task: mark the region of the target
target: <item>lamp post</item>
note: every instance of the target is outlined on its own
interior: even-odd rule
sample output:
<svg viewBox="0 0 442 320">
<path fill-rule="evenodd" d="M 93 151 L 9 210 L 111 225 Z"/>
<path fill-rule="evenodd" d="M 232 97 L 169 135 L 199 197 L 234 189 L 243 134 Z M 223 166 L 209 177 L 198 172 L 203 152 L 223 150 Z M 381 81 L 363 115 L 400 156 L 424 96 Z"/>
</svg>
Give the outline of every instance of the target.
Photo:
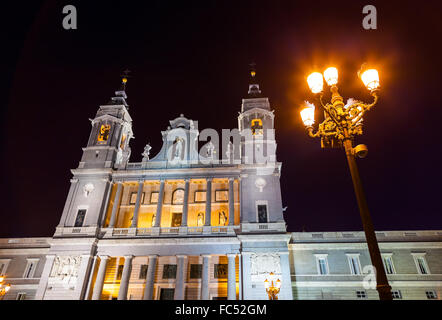
<svg viewBox="0 0 442 320">
<path fill-rule="evenodd" d="M 349 99 L 345 105 L 342 96 L 339 94 L 337 85 L 338 81 L 338 72 L 336 68 L 330 67 L 324 71 L 324 76 L 318 72 L 314 72 L 307 77 L 307 81 L 310 88 L 313 93 L 319 95 L 319 101 L 324 111 L 324 121 L 319 124 L 317 132 L 313 133 L 314 116 L 315 106 L 307 101 L 305 107 L 301 112 L 301 117 L 307 129 L 309 136 L 321 138 L 321 147 L 324 148 L 344 147 L 351 175 L 362 222 L 372 263 L 376 269 L 377 290 L 381 300 L 392 300 L 391 288 L 388 282 L 383 265 L 376 237 L 356 163 L 355 156 L 362 158 L 366 156 L 368 148 L 364 145 L 359 145 L 353 148 L 352 144 L 354 136 L 362 134 L 362 129 L 363 115 L 373 107 L 378 102 L 379 80 L 379 76 L 377 70 L 373 69 L 368 69 L 363 65 L 358 74 L 364 84 L 370 92 L 374 99 L 370 105 L 357 100 Z M 331 102 L 324 104 L 322 100 L 323 82 L 324 77 L 332 92 Z"/>
<path fill-rule="evenodd" d="M 10 284 L 4 284 L 4 276 L 0 276 L 0 300 L 3 300 L 4 295 L 10 290 Z"/>
<path fill-rule="evenodd" d="M 274 273 L 272 272 L 269 274 L 270 282 L 269 279 L 265 279 L 264 284 L 270 301 L 271 300 L 278 300 L 278 295 L 280 291 L 281 286 L 281 282 L 278 278 L 275 282 L 276 277 Z"/>
</svg>

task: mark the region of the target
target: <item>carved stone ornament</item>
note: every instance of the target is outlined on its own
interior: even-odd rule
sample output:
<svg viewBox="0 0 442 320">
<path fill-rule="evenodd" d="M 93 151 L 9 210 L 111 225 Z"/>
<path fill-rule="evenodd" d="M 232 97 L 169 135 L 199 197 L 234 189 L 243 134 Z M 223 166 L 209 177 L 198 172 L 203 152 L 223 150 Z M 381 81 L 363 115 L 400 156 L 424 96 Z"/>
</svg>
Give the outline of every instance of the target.
<svg viewBox="0 0 442 320">
<path fill-rule="evenodd" d="M 253 281 L 259 281 L 263 280 L 267 277 L 270 272 L 272 272 L 276 275 L 281 275 L 280 255 L 277 253 L 252 253 L 250 257 L 251 269 L 251 275 Z"/>
<path fill-rule="evenodd" d="M 260 177 L 255 180 L 255 185 L 259 190 L 261 193 L 263 190 L 263 189 L 266 185 L 267 184 L 265 179 Z"/>
<path fill-rule="evenodd" d="M 83 188 L 84 196 L 87 197 L 88 197 L 90 193 L 94 190 L 94 185 L 91 183 L 86 184 Z"/>
<path fill-rule="evenodd" d="M 81 256 L 57 256 L 54 261 L 54 262 L 48 282 L 52 284 L 58 283 L 67 286 L 71 287 L 76 285 L 78 274 L 79 269 L 81 261 Z"/>
</svg>

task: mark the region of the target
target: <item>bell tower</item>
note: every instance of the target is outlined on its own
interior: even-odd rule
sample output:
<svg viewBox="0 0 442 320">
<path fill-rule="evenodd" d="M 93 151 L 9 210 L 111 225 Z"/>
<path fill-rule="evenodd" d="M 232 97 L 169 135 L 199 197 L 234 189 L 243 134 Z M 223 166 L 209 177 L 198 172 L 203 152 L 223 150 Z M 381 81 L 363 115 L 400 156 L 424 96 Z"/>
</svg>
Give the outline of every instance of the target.
<svg viewBox="0 0 442 320">
<path fill-rule="evenodd" d="M 91 119 L 92 128 L 87 145 L 83 150 L 83 154 L 78 168 L 108 168 L 121 169 L 125 168 L 129 160 L 131 150 L 129 146 L 129 141 L 133 138 L 132 121 L 128 111 L 129 107 L 126 101 L 127 97 L 126 92 L 127 75 L 128 71 L 125 71 L 120 88 L 107 104 L 100 106 L 94 119 Z"/>
<path fill-rule="evenodd" d="M 241 162 L 244 164 L 266 164 L 276 162 L 276 144 L 274 130 L 274 115 L 273 110 L 270 110 L 270 104 L 267 97 L 262 97 L 260 88 L 256 80 L 256 72 L 253 63 L 250 74 L 251 75 L 248 93 L 248 97 L 242 100 L 241 112 L 238 117 L 238 125 L 241 136 Z"/>
</svg>

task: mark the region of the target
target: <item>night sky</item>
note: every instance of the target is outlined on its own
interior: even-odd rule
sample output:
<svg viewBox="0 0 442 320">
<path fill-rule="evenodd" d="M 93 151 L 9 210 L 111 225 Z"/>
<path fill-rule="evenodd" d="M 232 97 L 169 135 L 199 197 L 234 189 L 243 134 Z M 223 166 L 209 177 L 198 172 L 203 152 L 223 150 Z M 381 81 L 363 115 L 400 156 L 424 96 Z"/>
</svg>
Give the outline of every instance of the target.
<svg viewBox="0 0 442 320">
<path fill-rule="evenodd" d="M 144 145 L 150 141 L 154 156 L 161 148 L 161 132 L 181 113 L 191 119 L 199 121 L 199 128 L 235 128 L 242 98 L 247 96 L 250 63 L 255 61 L 261 89 L 275 111 L 275 119 L 278 161 L 282 162 L 281 189 L 289 231 L 359 231 L 362 227 L 345 156 L 342 149 L 321 149 L 319 140 L 308 137 L 299 116 L 300 106 L 304 100 L 315 101 L 305 81 L 308 73 L 334 65 L 339 69 L 340 91 L 344 97 L 371 101 L 371 97 L 357 76 L 361 63 L 366 62 L 379 69 L 382 89 L 379 104 L 365 116 L 364 134 L 355 141 L 369 147 L 368 158 L 357 160 L 375 230 L 417 230 L 442 229 L 441 180 L 441 55 L 442 46 L 441 5 L 434 1 L 208 1 L 150 1 L 27 1 L 14 4 L 9 8 L 2 3 L 2 92 L 1 120 L 0 189 L 2 197 L 0 237 L 52 236 L 59 221 L 69 188 L 72 168 L 77 167 L 91 130 L 89 118 L 93 118 L 100 104 L 105 104 L 119 86 L 121 71 L 128 68 L 132 71 L 127 90 L 135 137 L 131 144 L 132 151 L 131 162 L 140 162 Z M 68 4 L 74 4 L 78 11 L 78 30 L 62 29 L 62 7 Z M 368 4 L 376 5 L 378 30 L 362 29 L 362 8 Z"/>
</svg>

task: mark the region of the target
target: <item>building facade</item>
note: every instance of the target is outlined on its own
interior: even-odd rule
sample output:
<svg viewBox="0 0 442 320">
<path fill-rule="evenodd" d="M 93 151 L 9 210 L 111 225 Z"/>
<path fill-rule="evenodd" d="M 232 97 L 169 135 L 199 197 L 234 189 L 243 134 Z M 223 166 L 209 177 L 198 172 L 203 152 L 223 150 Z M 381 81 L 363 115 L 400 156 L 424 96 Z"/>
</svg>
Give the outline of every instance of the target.
<svg viewBox="0 0 442 320">
<path fill-rule="evenodd" d="M 267 299 L 264 281 L 272 271 L 282 282 L 279 299 L 377 299 L 376 290 L 364 288 L 365 268 L 370 262 L 363 232 L 334 233 L 288 233 L 284 219 L 280 185 L 281 163 L 277 162 L 274 117 L 268 98 L 262 97 L 258 84 L 251 84 L 238 116 L 238 129 L 223 131 L 222 140 L 212 129 L 199 131 L 198 122 L 179 115 L 161 132 L 163 145 L 155 157 L 150 155 L 151 145 L 146 145 L 141 163 L 130 162 L 130 141 L 133 137 L 132 124 L 124 85 L 107 104 L 100 106 L 92 123 L 91 133 L 78 167 L 72 170 L 71 184 L 59 223 L 52 238 L 30 238 L 0 239 L 0 274 L 5 274 L 12 287 L 4 299 L 32 299 L 149 300 L 154 299 L 201 300 L 224 299 L 234 300 Z M 389 279 L 398 299 L 440 299 L 442 283 L 442 231 L 395 232 L 378 232 L 380 245 Z M 198 149 L 200 141 L 207 142 Z"/>
</svg>

